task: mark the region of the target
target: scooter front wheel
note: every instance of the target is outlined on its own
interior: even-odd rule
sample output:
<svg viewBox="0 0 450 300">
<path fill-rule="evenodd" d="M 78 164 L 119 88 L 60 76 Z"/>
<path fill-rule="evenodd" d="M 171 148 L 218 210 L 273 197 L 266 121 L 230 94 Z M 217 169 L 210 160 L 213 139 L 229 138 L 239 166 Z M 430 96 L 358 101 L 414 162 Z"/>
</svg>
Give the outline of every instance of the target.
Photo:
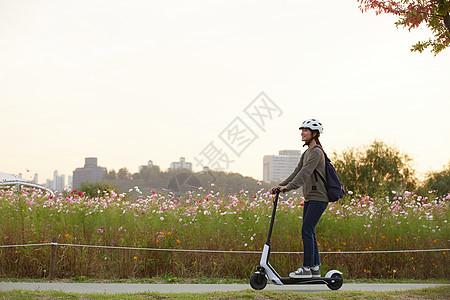
<svg viewBox="0 0 450 300">
<path fill-rule="evenodd" d="M 343 284 L 343 278 L 341 274 L 337 273 L 333 273 L 331 276 L 332 279 L 334 279 L 333 282 L 328 283 L 327 286 L 332 290 L 338 290 Z"/>
<path fill-rule="evenodd" d="M 267 279 L 264 273 L 257 272 L 253 274 L 250 279 L 250 284 L 252 288 L 256 290 L 260 290 L 264 289 L 267 284 Z"/>
</svg>

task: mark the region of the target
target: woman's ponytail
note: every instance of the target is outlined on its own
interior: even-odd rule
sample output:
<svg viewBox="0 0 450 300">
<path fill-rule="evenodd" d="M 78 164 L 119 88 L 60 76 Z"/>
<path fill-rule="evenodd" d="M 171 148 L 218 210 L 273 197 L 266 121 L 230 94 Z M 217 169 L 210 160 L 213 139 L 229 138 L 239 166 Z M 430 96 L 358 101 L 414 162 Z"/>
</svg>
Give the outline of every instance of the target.
<svg viewBox="0 0 450 300">
<path fill-rule="evenodd" d="M 315 130 L 316 134 L 313 139 L 315 140 L 317 145 L 319 145 L 322 149 L 326 158 L 328 159 L 328 157 L 326 153 L 323 148 L 322 144 L 321 144 L 319 139 L 320 135 L 320 134 L 317 130 L 316 132 Z"/>
</svg>

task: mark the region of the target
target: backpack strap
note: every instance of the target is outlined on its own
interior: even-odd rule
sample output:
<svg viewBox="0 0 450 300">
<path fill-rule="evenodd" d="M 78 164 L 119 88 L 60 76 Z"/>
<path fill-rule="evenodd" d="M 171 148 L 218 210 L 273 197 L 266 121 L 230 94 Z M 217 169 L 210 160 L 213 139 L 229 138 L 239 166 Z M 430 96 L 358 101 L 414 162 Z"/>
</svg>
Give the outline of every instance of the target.
<svg viewBox="0 0 450 300">
<path fill-rule="evenodd" d="M 317 174 L 324 183 L 326 185 L 327 183 L 325 179 L 321 174 L 316 171 L 318 170 L 314 170 L 315 177 L 317 178 Z M 317 182 L 317 179 L 316 180 Z"/>
<path fill-rule="evenodd" d="M 314 173 L 314 175 L 316 179 L 317 182 L 317 175 L 319 175 L 320 179 L 324 182 L 325 186 L 327 184 L 326 180 L 315 168 Z M 326 161 L 330 161 L 326 154 L 323 150 L 323 148 L 319 145 L 315 145 L 313 148 L 317 147 L 321 149 L 324 154 L 325 158 Z"/>
<path fill-rule="evenodd" d="M 324 154 L 324 155 L 326 159 L 326 160 L 331 161 L 328 157 L 324 150 L 323 149 L 320 145 L 315 145 L 313 148 L 317 147 L 321 149 Z"/>
</svg>

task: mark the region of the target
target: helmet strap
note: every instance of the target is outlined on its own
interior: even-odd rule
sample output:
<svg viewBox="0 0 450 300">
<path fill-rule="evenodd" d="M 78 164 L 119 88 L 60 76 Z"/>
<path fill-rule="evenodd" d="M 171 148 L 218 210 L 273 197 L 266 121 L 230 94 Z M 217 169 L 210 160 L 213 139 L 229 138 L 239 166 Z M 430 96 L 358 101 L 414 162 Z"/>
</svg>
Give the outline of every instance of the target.
<svg viewBox="0 0 450 300">
<path fill-rule="evenodd" d="M 318 135 L 315 131 L 311 131 L 312 135 L 312 138 L 304 142 L 306 143 L 302 146 L 304 147 L 305 146 L 309 146 L 313 140 L 316 140 L 317 145 L 318 144 L 318 140 L 317 139 L 319 135 L 319 133 Z"/>
</svg>

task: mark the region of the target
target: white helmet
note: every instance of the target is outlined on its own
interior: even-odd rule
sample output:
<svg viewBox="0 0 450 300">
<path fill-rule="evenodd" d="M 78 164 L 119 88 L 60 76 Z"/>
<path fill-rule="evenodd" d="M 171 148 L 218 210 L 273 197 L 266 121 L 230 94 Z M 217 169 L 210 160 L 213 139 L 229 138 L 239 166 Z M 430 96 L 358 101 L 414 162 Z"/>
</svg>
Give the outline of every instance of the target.
<svg viewBox="0 0 450 300">
<path fill-rule="evenodd" d="M 308 119 L 304 121 L 299 129 L 307 128 L 311 130 L 318 130 L 321 135 L 323 131 L 323 127 L 320 121 L 316 119 Z"/>
</svg>

